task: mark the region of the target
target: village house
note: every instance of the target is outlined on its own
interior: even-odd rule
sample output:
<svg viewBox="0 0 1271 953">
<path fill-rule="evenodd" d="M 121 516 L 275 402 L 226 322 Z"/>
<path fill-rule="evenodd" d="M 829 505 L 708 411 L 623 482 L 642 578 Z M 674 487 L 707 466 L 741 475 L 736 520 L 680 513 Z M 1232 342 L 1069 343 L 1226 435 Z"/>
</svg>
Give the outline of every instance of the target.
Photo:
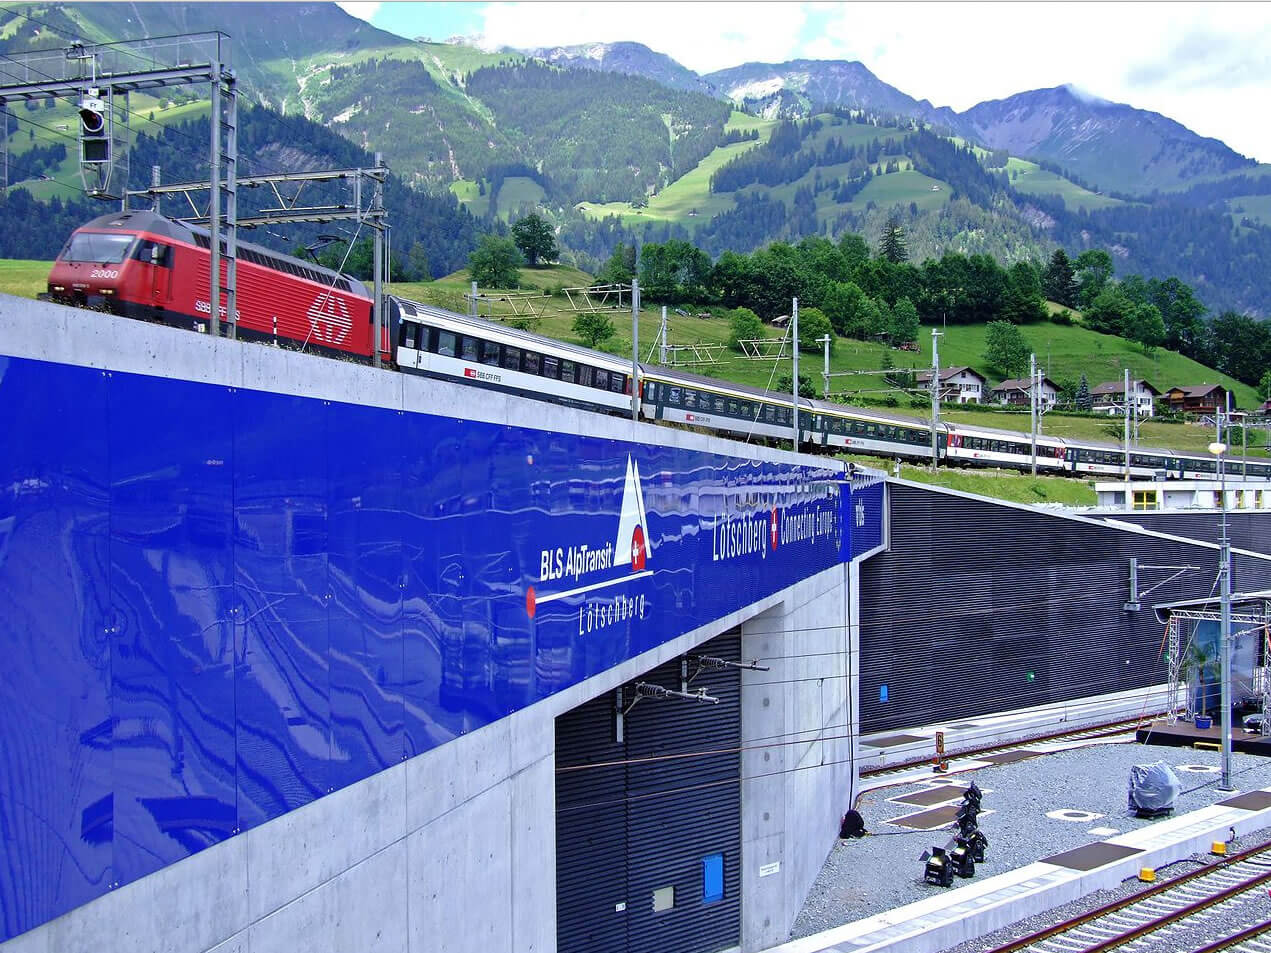
<svg viewBox="0 0 1271 953">
<path fill-rule="evenodd" d="M 1177 386 L 1169 388 L 1160 399 L 1172 413 L 1213 414 L 1220 409 L 1235 409 L 1234 398 L 1228 406 L 1228 391 L 1220 385 L 1202 385 Z"/>
<path fill-rule="evenodd" d="M 1121 415 L 1124 401 L 1124 385 L 1122 381 L 1112 381 L 1097 385 L 1091 392 L 1093 412 L 1117 416 Z M 1153 417 L 1155 410 L 1155 400 L 1161 396 L 1160 392 L 1149 383 L 1141 380 L 1131 380 L 1131 393 L 1137 417 L 1142 418 Z"/>
<path fill-rule="evenodd" d="M 1030 401 L 1030 382 L 1026 379 L 1007 379 L 992 389 L 992 393 L 998 404 L 1005 406 L 1028 405 Z M 1053 408 L 1058 399 L 1058 388 L 1049 378 L 1043 377 L 1041 381 L 1041 406 L 1045 409 Z"/>
<path fill-rule="evenodd" d="M 944 402 L 964 404 L 971 403 L 982 403 L 984 386 L 987 382 L 983 376 L 970 367 L 962 366 L 940 369 L 940 400 Z M 915 379 L 917 384 L 929 389 L 932 375 L 931 370 L 917 372 Z"/>
</svg>

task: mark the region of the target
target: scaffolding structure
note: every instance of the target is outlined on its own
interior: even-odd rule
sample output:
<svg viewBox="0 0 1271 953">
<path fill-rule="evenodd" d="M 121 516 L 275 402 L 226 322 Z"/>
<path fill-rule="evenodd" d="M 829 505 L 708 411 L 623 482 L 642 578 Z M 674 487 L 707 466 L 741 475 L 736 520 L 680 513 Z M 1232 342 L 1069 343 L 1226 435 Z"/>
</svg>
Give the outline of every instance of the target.
<svg viewBox="0 0 1271 953">
<path fill-rule="evenodd" d="M 606 284 L 562 289 L 568 303 L 558 310 L 577 313 L 593 313 L 624 310 L 629 307 L 631 288 L 630 284 Z M 627 297 L 624 302 L 624 293 Z"/>
<path fill-rule="evenodd" d="M 789 344 L 788 334 L 781 338 L 739 339 L 737 343 L 742 352 L 742 360 L 759 361 L 771 361 L 784 359 L 787 355 L 786 350 Z"/>
<path fill-rule="evenodd" d="M 1193 666 L 1188 660 L 1197 623 L 1211 623 L 1216 626 L 1221 623 L 1221 614 L 1215 611 L 1171 609 L 1166 634 L 1168 724 L 1174 724 L 1181 719 L 1190 720 L 1197 714 L 1190 686 Z M 1231 613 L 1231 650 L 1234 654 L 1237 641 L 1242 638 L 1256 638 L 1258 651 L 1253 670 L 1252 692 L 1260 698 L 1263 715 L 1261 734 L 1271 737 L 1271 686 L 1271 673 L 1267 670 L 1271 662 L 1271 611 L 1265 610 L 1260 613 Z"/>
<path fill-rule="evenodd" d="M 725 349 L 725 345 L 721 344 L 696 343 L 690 344 L 667 345 L 664 365 L 672 367 L 684 367 L 714 365 L 720 364 L 719 356 Z"/>
<path fill-rule="evenodd" d="M 545 303 L 551 299 L 551 294 L 540 292 L 474 293 L 469 292 L 464 295 L 468 314 L 477 317 L 485 317 L 493 321 L 509 318 L 521 318 L 540 319 L 550 310 Z M 507 307 L 496 312 L 496 306 L 501 304 Z M 482 308 L 483 304 L 485 309 L 483 314 Z"/>
</svg>

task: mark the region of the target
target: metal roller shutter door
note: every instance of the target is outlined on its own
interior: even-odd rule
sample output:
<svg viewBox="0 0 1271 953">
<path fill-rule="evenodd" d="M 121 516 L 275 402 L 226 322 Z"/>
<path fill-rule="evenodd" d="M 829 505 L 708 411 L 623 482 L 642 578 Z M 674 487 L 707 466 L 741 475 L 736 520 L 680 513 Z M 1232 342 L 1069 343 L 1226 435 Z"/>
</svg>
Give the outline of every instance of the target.
<svg viewBox="0 0 1271 953">
<path fill-rule="evenodd" d="M 674 699 L 643 699 L 624 718 L 624 744 L 614 742 L 614 692 L 593 700 L 557 719 L 557 908 L 559 953 L 713 953 L 740 943 L 740 682 L 738 669 L 699 673 L 688 687 L 721 699 L 717 705 Z M 723 855 L 723 898 L 713 902 L 703 902 L 703 859 Z M 703 645 L 696 654 L 738 660 L 740 636 L 728 634 Z M 678 689 L 681 669 L 678 659 L 646 674 L 639 680 Z M 654 892 L 674 888 L 674 903 L 668 910 L 654 911 Z M 634 697 L 633 683 L 623 687 L 627 706 Z"/>
</svg>

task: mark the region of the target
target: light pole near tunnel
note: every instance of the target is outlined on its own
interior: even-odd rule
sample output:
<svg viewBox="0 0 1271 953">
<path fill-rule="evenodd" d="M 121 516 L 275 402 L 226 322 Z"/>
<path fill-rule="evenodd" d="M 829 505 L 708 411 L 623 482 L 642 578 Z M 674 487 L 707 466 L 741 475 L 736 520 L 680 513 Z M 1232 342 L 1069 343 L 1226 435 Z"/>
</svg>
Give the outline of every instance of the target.
<svg viewBox="0 0 1271 953">
<path fill-rule="evenodd" d="M 1232 791 L 1231 774 L 1231 734 L 1232 728 L 1231 669 L 1231 556 L 1228 532 L 1225 469 L 1226 444 L 1216 441 L 1208 445 L 1209 451 L 1217 457 L 1220 481 L 1221 530 L 1220 561 L 1220 608 L 1221 612 L 1220 635 L 1220 701 L 1222 717 L 1221 774 L 1219 790 Z"/>
</svg>

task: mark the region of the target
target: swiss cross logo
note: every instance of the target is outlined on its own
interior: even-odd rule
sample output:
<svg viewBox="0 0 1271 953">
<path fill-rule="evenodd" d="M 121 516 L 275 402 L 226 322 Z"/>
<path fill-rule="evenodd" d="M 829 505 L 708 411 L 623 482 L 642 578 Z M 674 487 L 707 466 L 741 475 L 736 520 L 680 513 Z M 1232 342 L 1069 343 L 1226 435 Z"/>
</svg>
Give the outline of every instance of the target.
<svg viewBox="0 0 1271 953">
<path fill-rule="evenodd" d="M 476 370 L 472 368 L 464 368 L 464 376 L 467 378 L 476 378 L 477 374 Z"/>
<path fill-rule="evenodd" d="M 771 549 L 775 551 L 778 547 L 779 539 L 779 520 L 778 511 L 775 506 L 771 511 L 770 518 L 770 529 Z"/>
<path fill-rule="evenodd" d="M 685 418 L 686 422 L 690 422 L 695 419 L 694 415 L 690 413 L 686 413 Z"/>
</svg>

